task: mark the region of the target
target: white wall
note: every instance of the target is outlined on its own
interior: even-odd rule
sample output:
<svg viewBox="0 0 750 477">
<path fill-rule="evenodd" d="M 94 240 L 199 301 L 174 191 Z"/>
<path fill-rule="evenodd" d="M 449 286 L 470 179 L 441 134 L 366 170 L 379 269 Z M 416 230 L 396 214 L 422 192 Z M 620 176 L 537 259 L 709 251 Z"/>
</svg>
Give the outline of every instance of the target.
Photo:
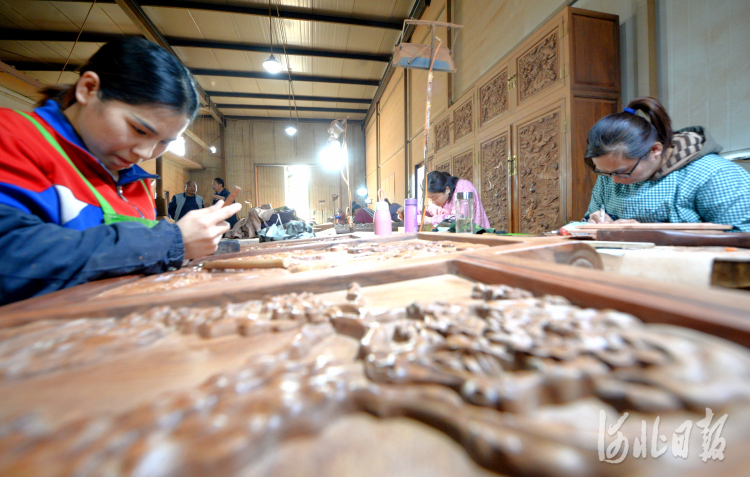
<svg viewBox="0 0 750 477">
<path fill-rule="evenodd" d="M 672 118 L 675 129 L 693 125 L 704 125 L 710 133 L 724 148 L 724 152 L 737 151 L 750 148 L 750 25 L 750 0 L 659 0 L 658 5 L 660 38 L 659 65 L 661 98 Z"/>
</svg>

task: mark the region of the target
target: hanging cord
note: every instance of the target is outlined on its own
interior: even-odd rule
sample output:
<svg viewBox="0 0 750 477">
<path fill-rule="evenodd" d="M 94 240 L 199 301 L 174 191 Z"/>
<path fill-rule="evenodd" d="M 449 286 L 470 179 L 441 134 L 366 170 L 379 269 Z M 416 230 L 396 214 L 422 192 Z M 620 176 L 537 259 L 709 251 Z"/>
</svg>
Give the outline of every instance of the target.
<svg viewBox="0 0 750 477">
<path fill-rule="evenodd" d="M 427 163 L 428 143 L 430 123 L 432 87 L 434 62 L 442 42 L 439 38 L 437 38 L 438 42 L 431 59 L 428 75 L 427 97 L 426 106 L 425 128 L 424 141 L 424 167 L 425 171 L 424 175 L 423 196 L 423 205 L 422 218 L 419 230 L 421 233 L 423 230 L 426 214 L 426 207 L 427 199 L 426 195 L 427 191 L 428 165 Z M 434 27 L 433 30 L 433 38 L 432 42 L 434 43 Z"/>
<path fill-rule="evenodd" d="M 70 51 L 68 56 L 57 80 L 56 83 L 59 83 L 67 65 L 78 42 L 81 35 L 86 22 L 90 15 L 96 3 L 96 0 L 94 0 L 87 14 L 79 31 L 76 39 L 73 46 Z"/>
<path fill-rule="evenodd" d="M 268 4 L 269 8 L 269 21 L 270 43 L 270 54 L 273 55 L 273 32 L 272 19 L 271 0 L 269 0 Z"/>
<path fill-rule="evenodd" d="M 277 15 L 279 18 L 281 34 L 281 42 L 284 56 L 286 60 L 287 68 L 287 73 L 289 81 L 290 91 L 291 98 L 294 105 L 295 116 L 297 120 L 297 124 L 299 124 L 299 117 L 293 88 L 293 84 L 291 76 L 291 69 L 290 64 L 289 57 L 286 51 L 287 36 L 286 35 L 285 27 L 281 19 L 278 5 L 279 1 L 276 0 L 276 7 Z M 291 118 L 291 104 L 290 106 L 290 120 Z"/>
</svg>

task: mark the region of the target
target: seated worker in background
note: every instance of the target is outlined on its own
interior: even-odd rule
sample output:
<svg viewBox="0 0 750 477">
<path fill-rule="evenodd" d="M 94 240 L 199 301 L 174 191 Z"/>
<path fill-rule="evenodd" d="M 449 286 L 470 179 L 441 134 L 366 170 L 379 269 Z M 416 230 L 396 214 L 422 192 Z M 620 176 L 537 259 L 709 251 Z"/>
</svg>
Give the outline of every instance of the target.
<svg viewBox="0 0 750 477">
<path fill-rule="evenodd" d="M 182 134 L 198 110 L 199 102 L 194 79 L 178 59 L 157 45 L 140 38 L 128 38 L 107 43 L 80 68 L 81 76 L 73 86 L 48 88 L 42 92 L 46 98 L 31 114 L 0 108 L 0 259 L 3 265 L 0 275 L 0 304 L 5 304 L 94 280 L 128 274 L 158 273 L 182 266 L 183 260 L 209 255 L 215 251 L 221 235 L 228 230 L 226 218 L 237 212 L 239 206 L 221 209 L 221 205 L 189 213 L 178 223 L 156 222 L 154 200 L 146 180 L 157 177 L 147 173 L 135 164 L 162 155 L 170 142 Z"/>
<path fill-rule="evenodd" d="M 375 211 L 367 207 L 361 207 L 355 201 L 353 208 L 354 218 L 354 222 L 360 224 L 374 223 L 374 217 Z"/>
<path fill-rule="evenodd" d="M 389 209 L 391 216 L 392 221 L 395 222 L 403 222 L 403 221 L 399 216 L 398 212 L 402 207 L 402 205 L 397 203 L 392 203 L 386 198 L 385 197 L 384 201 L 389 204 Z"/>
<path fill-rule="evenodd" d="M 185 184 L 185 192 L 173 196 L 168 207 L 168 213 L 169 217 L 177 221 L 186 215 L 190 211 L 204 208 L 205 204 L 203 198 L 196 194 L 197 190 L 197 185 L 193 180 L 188 180 Z"/>
<path fill-rule="evenodd" d="M 593 223 L 644 223 L 667 222 L 674 223 L 709 222 L 734 226 L 735 231 L 750 232 L 750 174 L 741 167 L 717 155 L 722 149 L 701 127 L 689 127 L 673 133 L 670 119 L 662 105 L 654 98 L 638 98 L 630 102 L 624 112 L 609 115 L 599 120 L 590 130 L 585 161 L 599 177 L 595 183 L 585 221 Z M 636 114 L 636 110 L 644 113 L 650 121 Z M 600 211 L 603 207 L 605 213 L 602 218 Z"/>
<path fill-rule="evenodd" d="M 230 193 L 225 187 L 225 183 L 223 179 L 218 177 L 213 180 L 212 184 L 212 188 L 215 193 L 213 196 L 212 206 L 221 200 L 224 201 L 228 197 Z M 236 215 L 228 218 L 227 220 L 230 224 L 230 228 L 233 228 L 238 221 Z"/>
<path fill-rule="evenodd" d="M 474 220 L 475 226 L 486 228 L 490 227 L 487 216 L 478 193 L 472 183 L 441 171 L 433 171 L 428 174 L 427 181 L 427 197 L 430 201 L 426 210 L 426 217 L 430 217 L 428 222 L 435 227 L 448 218 L 455 216 L 455 207 L 456 193 L 463 192 L 472 192 L 474 197 Z M 403 219 L 404 209 L 402 206 L 398 211 L 399 218 Z M 421 216 L 421 210 L 417 214 Z"/>
</svg>

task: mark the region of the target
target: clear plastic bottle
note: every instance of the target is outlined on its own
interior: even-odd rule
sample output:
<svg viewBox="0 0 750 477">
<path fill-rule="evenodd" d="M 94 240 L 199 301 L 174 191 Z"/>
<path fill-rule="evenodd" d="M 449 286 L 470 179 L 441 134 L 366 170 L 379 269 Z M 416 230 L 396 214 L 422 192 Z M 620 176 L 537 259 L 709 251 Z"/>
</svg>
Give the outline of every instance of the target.
<svg viewBox="0 0 750 477">
<path fill-rule="evenodd" d="M 474 201 L 473 192 L 460 192 L 456 194 L 455 210 L 456 218 L 456 233 L 474 233 Z"/>
</svg>

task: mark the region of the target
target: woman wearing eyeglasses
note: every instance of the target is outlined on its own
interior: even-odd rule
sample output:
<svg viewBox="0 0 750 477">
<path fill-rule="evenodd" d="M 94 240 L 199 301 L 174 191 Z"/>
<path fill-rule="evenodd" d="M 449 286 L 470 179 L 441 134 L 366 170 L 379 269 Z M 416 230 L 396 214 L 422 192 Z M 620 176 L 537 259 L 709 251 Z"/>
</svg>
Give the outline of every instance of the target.
<svg viewBox="0 0 750 477">
<path fill-rule="evenodd" d="M 668 222 L 675 223 L 708 222 L 733 225 L 735 231 L 750 232 L 750 174 L 741 167 L 717 155 L 722 149 L 702 127 L 689 127 L 673 133 L 670 119 L 662 105 L 656 99 L 644 97 L 631 101 L 624 112 L 609 115 L 599 120 L 590 130 L 585 161 L 599 176 L 592 192 L 591 201 L 584 221 L 595 223 L 645 223 Z M 649 120 L 637 115 L 640 110 Z"/>
</svg>

